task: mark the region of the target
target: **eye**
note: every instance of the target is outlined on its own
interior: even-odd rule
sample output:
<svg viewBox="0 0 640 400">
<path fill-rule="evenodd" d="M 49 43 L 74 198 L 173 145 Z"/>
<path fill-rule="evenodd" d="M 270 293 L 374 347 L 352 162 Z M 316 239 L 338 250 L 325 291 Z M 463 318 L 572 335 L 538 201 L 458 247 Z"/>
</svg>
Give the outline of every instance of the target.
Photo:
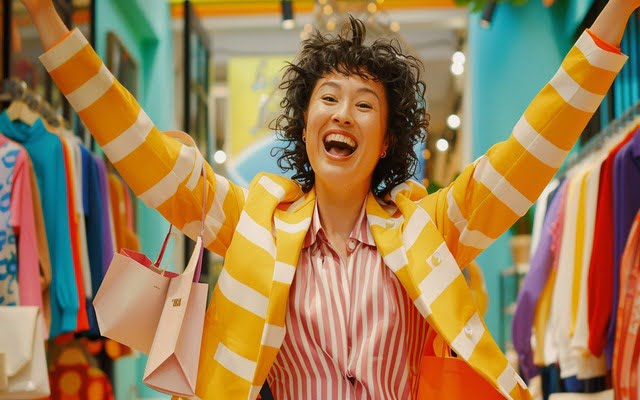
<svg viewBox="0 0 640 400">
<path fill-rule="evenodd" d="M 334 96 L 328 95 L 324 95 L 323 97 L 322 95 L 322 100 L 328 102 L 336 102 L 336 100 Z"/>
<path fill-rule="evenodd" d="M 367 109 L 372 109 L 373 107 L 368 103 L 359 103 L 358 102 L 357 107 Z"/>
</svg>

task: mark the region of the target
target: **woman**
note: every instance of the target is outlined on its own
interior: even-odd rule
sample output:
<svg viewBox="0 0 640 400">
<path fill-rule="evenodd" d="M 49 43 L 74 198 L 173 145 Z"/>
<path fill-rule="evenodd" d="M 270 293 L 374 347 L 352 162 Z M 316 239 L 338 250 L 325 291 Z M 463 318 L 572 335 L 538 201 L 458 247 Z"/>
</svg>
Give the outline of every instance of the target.
<svg viewBox="0 0 640 400">
<path fill-rule="evenodd" d="M 460 270 L 528 210 L 562 162 L 627 58 L 615 52 L 629 16 L 640 4 L 640 0 L 611 0 L 588 33 L 582 35 L 558 73 L 531 103 L 510 138 L 467 167 L 452 185 L 428 197 L 424 188 L 409 180 L 416 157 L 411 148 L 428 126 L 420 102 L 424 91 L 416 61 L 381 41 L 365 47 L 363 25 L 352 19 L 350 31 L 336 38 L 315 36 L 303 43 L 299 58 L 285 71 L 283 113 L 276 124 L 289 144 L 279 162 L 294 169 L 299 183 L 275 175 L 259 174 L 247 191 L 216 175 L 207 167 L 209 189 L 205 243 L 209 249 L 225 256 L 225 264 L 207 312 L 200 362 L 197 395 L 204 399 L 254 399 L 266 380 L 278 399 L 408 399 L 416 392 L 421 356 L 427 333 L 436 334 L 506 399 L 530 399 L 530 394 L 484 326 Z M 130 94 L 117 83 L 77 30 L 69 34 L 48 0 L 22 0 L 32 17 L 47 52 L 40 59 L 121 174 L 140 198 L 193 238 L 198 230 L 201 209 L 199 173 L 202 158 L 196 151 L 170 139 L 157 130 Z"/>
</svg>

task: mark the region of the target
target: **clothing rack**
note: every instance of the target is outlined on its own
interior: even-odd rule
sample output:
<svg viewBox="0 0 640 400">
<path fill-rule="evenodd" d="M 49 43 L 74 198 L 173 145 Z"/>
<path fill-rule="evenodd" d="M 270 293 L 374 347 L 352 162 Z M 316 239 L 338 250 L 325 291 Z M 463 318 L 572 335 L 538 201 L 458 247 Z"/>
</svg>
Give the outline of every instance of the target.
<svg viewBox="0 0 640 400">
<path fill-rule="evenodd" d="M 586 157 L 595 151 L 601 148 L 604 143 L 611 137 L 620 132 L 620 129 L 624 128 L 629 122 L 633 121 L 636 116 L 640 115 L 640 101 L 639 101 L 629 108 L 619 117 L 613 120 L 603 129 L 595 135 L 577 152 L 569 156 L 560 174 L 564 175 L 583 160 Z"/>
<path fill-rule="evenodd" d="M 29 89 L 27 85 L 24 81 L 16 79 L 5 79 L 1 81 L 0 90 L 0 102 L 5 102 L 22 101 L 28 106 L 30 110 L 38 114 L 50 125 L 54 127 L 60 127 L 65 125 L 64 118 L 58 113 L 54 109 L 50 104 L 39 95 L 33 91 Z"/>
</svg>

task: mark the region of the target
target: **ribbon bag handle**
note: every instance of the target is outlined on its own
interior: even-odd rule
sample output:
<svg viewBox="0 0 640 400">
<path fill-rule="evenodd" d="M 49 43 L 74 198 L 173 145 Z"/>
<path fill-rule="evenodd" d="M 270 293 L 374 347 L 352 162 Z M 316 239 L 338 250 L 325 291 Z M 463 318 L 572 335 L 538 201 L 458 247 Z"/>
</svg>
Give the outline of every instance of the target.
<svg viewBox="0 0 640 400">
<path fill-rule="evenodd" d="M 165 131 L 165 135 L 179 141 L 185 145 L 193 148 L 197 150 L 196 163 L 197 165 L 198 155 L 202 161 L 201 164 L 201 175 L 203 179 L 202 214 L 201 219 L 201 228 L 199 237 L 203 243 L 204 239 L 205 219 L 205 213 L 207 197 L 207 181 L 204 158 L 200 152 L 195 142 L 191 136 L 181 131 Z M 156 262 L 154 263 L 155 267 L 160 269 L 160 265 L 164 256 L 166 248 L 170 239 L 172 233 L 173 225 L 171 224 L 168 232 L 165 238 Z M 201 274 L 202 261 L 204 250 L 204 243 L 200 248 L 200 253 L 194 276 L 193 282 L 198 282 Z"/>
</svg>

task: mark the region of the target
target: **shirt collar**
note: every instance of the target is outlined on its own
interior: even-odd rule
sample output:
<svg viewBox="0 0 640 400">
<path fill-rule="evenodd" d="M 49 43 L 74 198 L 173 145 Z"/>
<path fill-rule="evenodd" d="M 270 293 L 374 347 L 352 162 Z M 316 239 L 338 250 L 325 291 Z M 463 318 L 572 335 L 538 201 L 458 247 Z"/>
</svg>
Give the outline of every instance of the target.
<svg viewBox="0 0 640 400">
<path fill-rule="evenodd" d="M 358 241 L 366 245 L 375 246 L 375 242 L 366 216 L 366 201 L 364 201 L 359 216 L 349 237 Z M 320 221 L 317 200 L 315 203 L 311 224 L 303 245 L 303 249 L 315 245 L 318 240 L 320 240 L 326 243 L 329 242 Z"/>
</svg>

